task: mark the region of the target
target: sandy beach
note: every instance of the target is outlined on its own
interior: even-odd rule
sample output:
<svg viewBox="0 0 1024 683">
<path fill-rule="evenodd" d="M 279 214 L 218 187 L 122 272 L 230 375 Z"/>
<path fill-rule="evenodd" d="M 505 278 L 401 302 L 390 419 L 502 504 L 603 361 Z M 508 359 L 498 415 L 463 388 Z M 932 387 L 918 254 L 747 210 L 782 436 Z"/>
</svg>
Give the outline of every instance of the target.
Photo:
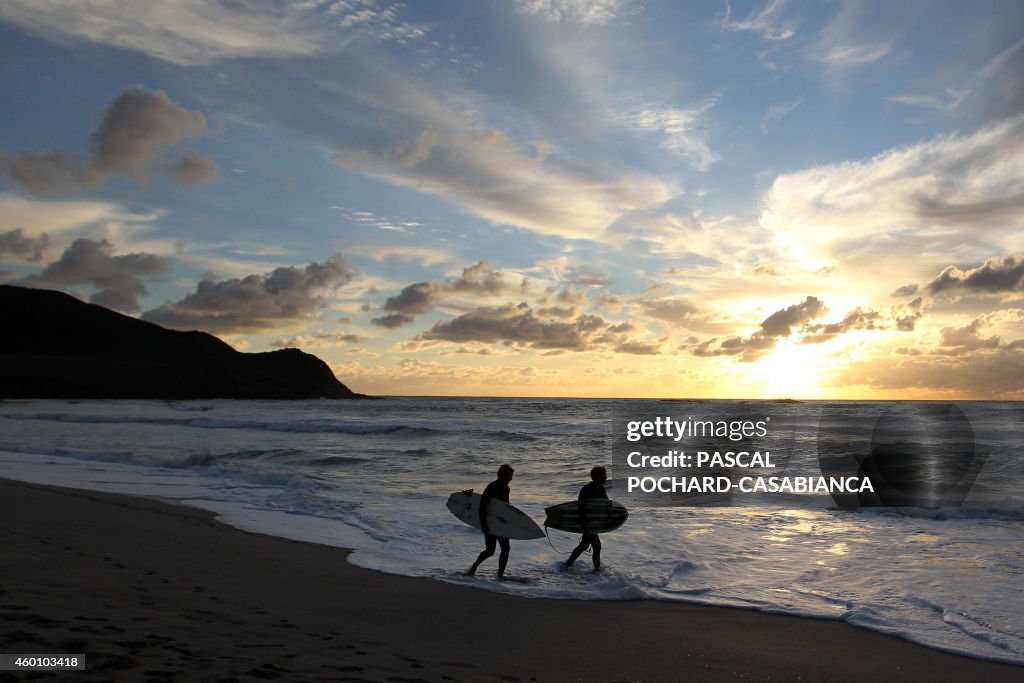
<svg viewBox="0 0 1024 683">
<path fill-rule="evenodd" d="M 0 485 L 3 549 L 0 555 L 0 653 L 83 653 L 88 670 L 55 674 L 0 673 L 0 681 L 21 681 L 29 677 L 83 681 L 244 681 L 248 680 L 437 681 L 688 681 L 748 680 L 907 681 L 1020 681 L 1021 668 L 946 654 L 840 623 L 676 603 L 526 599 L 420 579 L 387 575 L 350 566 L 344 550 L 243 532 L 220 523 L 205 511 L 143 499 L 3 481 Z"/>
</svg>

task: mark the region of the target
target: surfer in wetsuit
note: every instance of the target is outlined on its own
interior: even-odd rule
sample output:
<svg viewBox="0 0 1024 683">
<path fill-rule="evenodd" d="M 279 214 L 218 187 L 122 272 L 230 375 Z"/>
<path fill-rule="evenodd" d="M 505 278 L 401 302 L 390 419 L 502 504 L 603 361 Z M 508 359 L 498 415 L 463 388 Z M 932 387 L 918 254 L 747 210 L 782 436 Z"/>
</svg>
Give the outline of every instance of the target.
<svg viewBox="0 0 1024 683">
<path fill-rule="evenodd" d="M 588 500 L 603 499 L 608 499 L 604 485 L 607 480 L 607 473 L 605 467 L 597 466 L 590 471 L 591 482 L 582 487 L 578 497 L 578 514 L 584 528 L 584 532 L 578 546 L 573 550 L 565 564 L 566 569 L 570 567 L 587 548 L 592 548 L 593 563 L 595 572 L 600 571 L 600 562 L 601 542 L 598 533 L 587 533 L 586 528 L 586 508 Z"/>
<path fill-rule="evenodd" d="M 500 545 L 501 550 L 499 555 L 498 580 L 504 580 L 504 574 L 510 551 L 509 539 L 491 534 L 486 519 L 488 504 L 492 498 L 508 503 L 510 491 L 509 484 L 513 477 L 514 470 L 509 464 L 503 464 L 498 470 L 496 480 L 487 485 L 483 492 L 480 507 L 480 518 L 481 528 L 485 535 L 485 548 L 467 572 L 467 576 L 472 576 L 482 562 L 494 554 L 496 545 Z"/>
</svg>

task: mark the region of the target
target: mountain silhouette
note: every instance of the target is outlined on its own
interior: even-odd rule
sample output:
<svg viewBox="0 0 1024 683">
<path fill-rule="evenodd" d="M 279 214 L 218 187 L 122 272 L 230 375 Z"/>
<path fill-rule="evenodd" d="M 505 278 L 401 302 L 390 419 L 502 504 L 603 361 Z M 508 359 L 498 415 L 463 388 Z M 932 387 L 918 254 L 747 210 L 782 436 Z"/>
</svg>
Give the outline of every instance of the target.
<svg viewBox="0 0 1024 683">
<path fill-rule="evenodd" d="M 321 359 L 294 348 L 262 353 L 241 353 L 208 333 L 175 331 L 142 321 L 55 291 L 0 285 L 0 311 L 5 329 L 0 335 L 0 398 L 273 399 L 364 398 L 341 383 Z"/>
</svg>

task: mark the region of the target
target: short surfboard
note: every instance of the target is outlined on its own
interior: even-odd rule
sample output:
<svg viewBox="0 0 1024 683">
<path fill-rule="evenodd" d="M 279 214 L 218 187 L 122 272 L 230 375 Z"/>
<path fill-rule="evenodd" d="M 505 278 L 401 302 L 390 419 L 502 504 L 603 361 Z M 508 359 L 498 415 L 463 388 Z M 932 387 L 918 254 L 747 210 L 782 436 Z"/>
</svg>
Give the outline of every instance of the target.
<svg viewBox="0 0 1024 683">
<path fill-rule="evenodd" d="M 625 506 L 615 501 L 604 499 L 591 499 L 586 502 L 585 515 L 585 520 L 580 519 L 578 501 L 573 501 L 545 508 L 546 517 L 544 525 L 549 528 L 576 533 L 603 533 L 612 531 L 623 525 L 627 519 L 629 514 Z"/>
<path fill-rule="evenodd" d="M 529 540 L 544 537 L 544 532 L 529 516 L 508 503 L 491 498 L 487 506 L 487 521 L 489 532 L 495 536 L 518 540 Z M 452 493 L 447 502 L 447 509 L 463 522 L 480 530 L 480 512 L 481 494 L 469 490 Z"/>
</svg>

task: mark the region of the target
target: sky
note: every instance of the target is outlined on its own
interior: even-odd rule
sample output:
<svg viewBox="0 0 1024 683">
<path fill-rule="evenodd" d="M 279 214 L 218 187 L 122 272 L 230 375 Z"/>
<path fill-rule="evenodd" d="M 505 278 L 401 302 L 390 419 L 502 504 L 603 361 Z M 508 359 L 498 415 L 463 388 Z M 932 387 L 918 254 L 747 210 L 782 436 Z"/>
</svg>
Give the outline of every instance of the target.
<svg viewBox="0 0 1024 683">
<path fill-rule="evenodd" d="M 368 394 L 726 398 L 1024 399 L 1024 3 L 1014 0 L 799 1 L 511 0 L 394 3 L 383 0 L 262 1 L 3 0 L 0 11 L 0 283 L 58 290 L 173 329 L 206 331 L 249 353 L 295 346 L 324 359 L 347 386 Z"/>
</svg>

